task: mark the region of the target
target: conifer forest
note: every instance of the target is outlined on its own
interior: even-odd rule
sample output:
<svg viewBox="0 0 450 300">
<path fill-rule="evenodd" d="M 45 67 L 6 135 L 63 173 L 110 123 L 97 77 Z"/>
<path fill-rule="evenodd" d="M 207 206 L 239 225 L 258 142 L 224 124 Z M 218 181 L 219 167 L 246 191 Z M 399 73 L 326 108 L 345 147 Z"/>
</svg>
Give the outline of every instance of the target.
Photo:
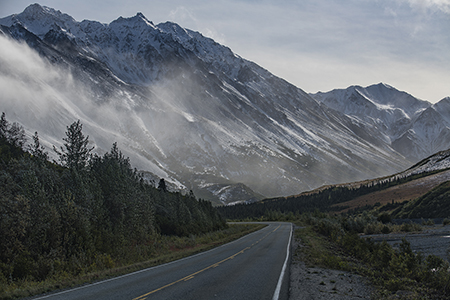
<svg viewBox="0 0 450 300">
<path fill-rule="evenodd" d="M 162 236 L 189 236 L 226 228 L 226 223 L 209 201 L 198 199 L 191 193 L 185 195 L 179 192 L 169 192 L 164 188 L 157 188 L 142 178 L 114 143 L 110 151 L 102 156 L 97 155 L 89 145 L 89 136 L 84 136 L 80 120 L 68 126 L 62 147 L 54 149 L 59 159 L 50 162 L 49 155 L 40 143 L 38 133 L 34 134 L 32 143 L 28 144 L 23 127 L 17 123 L 9 123 L 4 112 L 1 117 L 0 132 L 0 237 L 0 281 L 28 278 L 42 280 L 55 273 L 65 273 L 75 275 L 91 264 L 111 264 L 111 257 L 126 256 L 143 245 L 146 252 L 152 252 L 152 245 L 159 247 L 155 241 Z"/>
</svg>

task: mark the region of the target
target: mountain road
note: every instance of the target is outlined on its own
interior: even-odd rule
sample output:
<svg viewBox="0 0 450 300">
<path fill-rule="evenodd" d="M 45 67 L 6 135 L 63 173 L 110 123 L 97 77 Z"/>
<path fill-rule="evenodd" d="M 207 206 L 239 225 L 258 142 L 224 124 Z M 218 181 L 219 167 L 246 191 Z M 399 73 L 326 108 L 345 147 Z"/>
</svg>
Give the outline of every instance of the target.
<svg viewBox="0 0 450 300">
<path fill-rule="evenodd" d="M 62 299 L 68 300 L 77 299 L 106 299 L 110 300 L 119 299 L 141 300 L 156 299 L 247 299 L 288 299 L 290 242 L 292 237 L 292 225 L 288 223 L 268 223 L 266 227 L 230 243 L 202 253 L 176 261 L 114 278 L 47 295 L 41 295 L 33 299 L 47 299 L 51 300 Z"/>
</svg>

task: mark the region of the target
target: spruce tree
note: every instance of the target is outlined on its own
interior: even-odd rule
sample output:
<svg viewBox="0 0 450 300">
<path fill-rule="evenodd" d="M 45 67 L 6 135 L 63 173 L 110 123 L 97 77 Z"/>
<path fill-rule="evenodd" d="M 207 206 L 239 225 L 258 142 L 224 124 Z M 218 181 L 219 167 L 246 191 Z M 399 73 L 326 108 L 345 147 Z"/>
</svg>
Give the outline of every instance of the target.
<svg viewBox="0 0 450 300">
<path fill-rule="evenodd" d="M 2 114 L 0 120 L 0 138 L 7 138 L 8 129 L 9 127 L 9 123 L 6 119 L 5 112 L 2 112 Z"/>
<path fill-rule="evenodd" d="M 26 142 L 26 137 L 24 128 L 19 123 L 15 122 L 14 122 L 8 130 L 7 134 L 7 138 L 10 143 L 16 147 L 23 149 L 23 147 Z"/>
<path fill-rule="evenodd" d="M 94 147 L 90 148 L 88 147 L 89 141 L 89 136 L 85 137 L 82 131 L 82 125 L 79 120 L 67 127 L 66 136 L 63 140 L 64 142 L 64 147 L 60 147 L 62 151 L 58 151 L 54 145 L 54 149 L 60 157 L 61 164 L 64 166 L 74 170 L 80 171 L 86 167 L 91 155 L 91 151 L 95 148 Z"/>
<path fill-rule="evenodd" d="M 29 152 L 35 157 L 43 161 L 47 161 L 48 159 L 48 154 L 49 153 L 45 152 L 45 148 L 40 144 L 39 135 L 38 137 L 38 132 L 36 131 L 33 137 L 33 141 L 34 141 L 33 145 L 29 145 Z"/>
<path fill-rule="evenodd" d="M 161 178 L 158 185 L 158 189 L 163 192 L 167 192 L 167 189 L 166 184 L 164 178 Z"/>
</svg>

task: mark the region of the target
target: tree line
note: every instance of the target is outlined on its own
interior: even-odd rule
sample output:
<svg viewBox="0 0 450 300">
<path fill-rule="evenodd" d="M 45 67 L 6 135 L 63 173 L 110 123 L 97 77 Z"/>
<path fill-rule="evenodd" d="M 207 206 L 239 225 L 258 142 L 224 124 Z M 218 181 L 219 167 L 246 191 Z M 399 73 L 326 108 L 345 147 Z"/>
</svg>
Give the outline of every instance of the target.
<svg viewBox="0 0 450 300">
<path fill-rule="evenodd" d="M 145 181 L 118 148 L 116 142 L 112 145 L 111 150 L 102 156 L 93 153 L 93 147 L 89 147 L 89 137 L 83 134 L 82 125 L 79 120 L 68 126 L 62 147 L 54 149 L 60 159 L 52 162 L 41 144 L 37 131 L 34 136 L 32 144 L 26 145 L 25 129 L 17 123 L 9 124 L 3 112 L 0 122 L 0 282 L 32 277 L 37 280 L 42 280 L 56 271 L 73 274 L 84 265 L 98 262 L 99 257 L 113 257 L 124 253 L 133 247 L 140 245 L 147 245 L 162 235 L 175 235 L 184 236 L 195 235 L 224 228 L 226 223 L 209 201 L 199 200 L 191 193 L 186 195 L 157 188 Z"/>
<path fill-rule="evenodd" d="M 348 207 L 341 205 L 335 205 L 349 201 L 358 197 L 364 195 L 378 191 L 429 175 L 440 171 L 432 171 L 405 177 L 393 177 L 382 180 L 361 185 L 357 187 L 341 186 L 332 186 L 319 191 L 295 196 L 266 199 L 259 202 L 237 204 L 232 206 L 224 206 L 218 207 L 219 212 L 227 219 L 241 220 L 246 219 L 258 219 L 263 218 L 271 220 L 278 219 L 289 214 L 299 214 L 316 211 L 327 212 L 339 211 Z"/>
</svg>

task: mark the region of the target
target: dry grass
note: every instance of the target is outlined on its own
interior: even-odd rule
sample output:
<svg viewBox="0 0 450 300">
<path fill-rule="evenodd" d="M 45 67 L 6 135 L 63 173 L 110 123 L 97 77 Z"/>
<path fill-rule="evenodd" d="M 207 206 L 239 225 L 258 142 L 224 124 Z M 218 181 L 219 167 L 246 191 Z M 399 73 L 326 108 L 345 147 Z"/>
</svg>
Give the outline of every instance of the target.
<svg viewBox="0 0 450 300">
<path fill-rule="evenodd" d="M 334 205 L 332 206 L 347 206 L 347 208 L 338 212 L 342 213 L 347 211 L 350 209 L 354 209 L 368 205 L 372 206 L 379 202 L 382 205 L 394 202 L 400 202 L 413 200 L 425 194 L 443 182 L 450 180 L 450 171 L 447 171 L 421 178 L 396 186 L 372 193 L 358 197 L 352 200 Z"/>
</svg>

